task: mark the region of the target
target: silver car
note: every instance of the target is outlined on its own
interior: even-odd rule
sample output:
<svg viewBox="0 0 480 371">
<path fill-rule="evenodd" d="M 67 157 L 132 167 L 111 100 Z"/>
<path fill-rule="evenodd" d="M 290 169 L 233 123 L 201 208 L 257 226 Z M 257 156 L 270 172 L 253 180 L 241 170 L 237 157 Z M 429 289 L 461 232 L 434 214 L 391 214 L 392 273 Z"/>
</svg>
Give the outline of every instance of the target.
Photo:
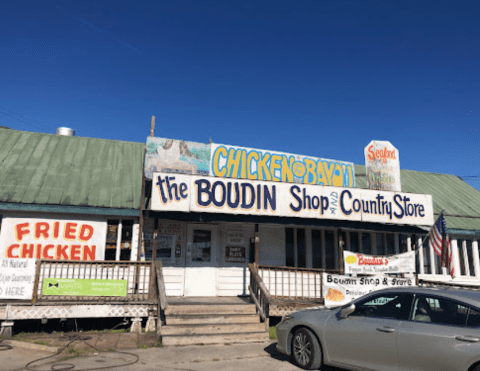
<svg viewBox="0 0 480 371">
<path fill-rule="evenodd" d="M 277 349 L 281 352 L 291 356 L 298 366 L 305 369 L 318 369 L 323 364 L 335 366 L 351 370 L 371 370 L 386 371 L 390 370 L 427 371 L 480 371 L 480 291 L 458 289 L 410 288 L 398 288 L 376 291 L 357 299 L 342 307 L 304 310 L 292 313 L 284 317 L 277 327 L 278 344 Z"/>
</svg>

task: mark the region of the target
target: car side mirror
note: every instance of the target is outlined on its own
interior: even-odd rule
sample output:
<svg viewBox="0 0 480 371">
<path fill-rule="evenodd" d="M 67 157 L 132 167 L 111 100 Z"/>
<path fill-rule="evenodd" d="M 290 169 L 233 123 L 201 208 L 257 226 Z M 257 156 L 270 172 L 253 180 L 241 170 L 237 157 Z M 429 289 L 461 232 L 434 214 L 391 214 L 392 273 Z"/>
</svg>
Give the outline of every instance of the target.
<svg viewBox="0 0 480 371">
<path fill-rule="evenodd" d="M 344 319 L 346 318 L 355 311 L 356 308 L 354 304 L 352 304 L 347 307 L 342 309 L 339 313 L 339 318 Z"/>
</svg>

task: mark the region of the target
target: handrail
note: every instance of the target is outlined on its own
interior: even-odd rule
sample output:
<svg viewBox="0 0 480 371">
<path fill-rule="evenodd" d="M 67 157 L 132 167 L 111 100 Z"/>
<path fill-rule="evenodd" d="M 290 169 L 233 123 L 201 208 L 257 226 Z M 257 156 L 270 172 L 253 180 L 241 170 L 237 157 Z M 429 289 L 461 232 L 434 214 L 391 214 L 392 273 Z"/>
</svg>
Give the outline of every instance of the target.
<svg viewBox="0 0 480 371">
<path fill-rule="evenodd" d="M 248 288 L 251 294 L 252 299 L 256 306 L 262 320 L 262 321 L 266 321 L 269 317 L 269 307 L 271 300 L 270 294 L 258 272 L 257 268 L 255 264 L 249 264 L 250 276 L 250 284 Z"/>
<path fill-rule="evenodd" d="M 157 261 L 155 266 L 156 276 L 158 295 L 159 301 L 159 305 L 161 309 L 162 310 L 166 310 L 168 307 L 164 278 L 163 277 L 163 272 L 162 265 L 161 261 Z"/>
</svg>

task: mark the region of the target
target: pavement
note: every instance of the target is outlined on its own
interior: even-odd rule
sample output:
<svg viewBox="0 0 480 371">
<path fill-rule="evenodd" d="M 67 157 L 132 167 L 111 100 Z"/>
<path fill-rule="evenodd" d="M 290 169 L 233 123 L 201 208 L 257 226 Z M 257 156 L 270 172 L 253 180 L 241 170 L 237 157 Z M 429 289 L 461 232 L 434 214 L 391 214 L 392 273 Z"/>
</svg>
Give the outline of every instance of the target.
<svg viewBox="0 0 480 371">
<path fill-rule="evenodd" d="M 139 334 L 120 332 L 84 332 L 86 333 L 32 334 L 20 334 L 12 338 L 0 340 L 0 371 L 42 371 L 61 370 L 85 371 L 95 369 L 115 371 L 192 371 L 215 370 L 282 371 L 301 370 L 290 362 L 290 358 L 276 351 L 276 341 L 242 344 L 220 345 L 204 345 L 169 347 L 159 347 L 155 333 L 143 333 Z M 2 350 L 2 344 L 10 344 L 12 349 Z M 325 371 L 342 371 L 334 368 L 321 368 Z M 79 336 L 85 339 L 72 341 Z"/>
<path fill-rule="evenodd" d="M 23 342 L 4 340 L 2 344 L 11 343 L 14 349 L 0 351 L 0 370 L 5 371 L 18 371 L 25 370 L 40 371 L 63 370 L 83 371 L 101 368 L 110 371 L 197 371 L 215 370 L 230 371 L 236 370 L 260 371 L 290 371 L 299 369 L 290 362 L 289 358 L 276 351 L 276 342 L 268 342 L 244 344 L 220 345 L 204 345 L 173 347 L 153 347 L 145 349 L 134 348 L 134 349 L 111 351 L 82 353 L 80 345 L 75 342 L 64 349 L 60 354 L 55 353 L 58 348 L 37 344 L 33 347 L 25 347 Z M 339 371 L 338 369 L 328 368 L 321 368 L 326 371 Z M 26 364 L 33 361 L 27 369 Z"/>
</svg>

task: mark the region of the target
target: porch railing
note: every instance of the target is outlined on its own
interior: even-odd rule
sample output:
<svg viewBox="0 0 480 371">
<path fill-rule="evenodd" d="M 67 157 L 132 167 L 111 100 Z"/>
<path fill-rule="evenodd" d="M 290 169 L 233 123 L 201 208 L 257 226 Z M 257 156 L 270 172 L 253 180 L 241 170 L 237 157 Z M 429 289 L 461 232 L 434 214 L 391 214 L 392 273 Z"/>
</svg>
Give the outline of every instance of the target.
<svg viewBox="0 0 480 371">
<path fill-rule="evenodd" d="M 309 268 L 282 267 L 278 266 L 258 265 L 258 272 L 271 296 L 275 298 L 316 301 L 322 301 L 324 297 L 323 288 L 323 273 L 338 273 L 338 270 L 330 270 Z"/>
<path fill-rule="evenodd" d="M 32 303 L 71 302 L 95 303 L 98 304 L 119 302 L 126 303 L 141 303 L 156 304 L 158 299 L 157 290 L 150 290 L 150 276 L 152 272 L 152 262 L 120 261 L 77 261 L 41 260 L 37 262 L 33 292 Z M 99 279 L 112 280 L 126 280 L 127 291 L 125 296 L 94 296 L 54 295 L 45 295 L 43 291 L 43 286 L 45 278 L 78 279 L 95 280 Z"/>
</svg>

